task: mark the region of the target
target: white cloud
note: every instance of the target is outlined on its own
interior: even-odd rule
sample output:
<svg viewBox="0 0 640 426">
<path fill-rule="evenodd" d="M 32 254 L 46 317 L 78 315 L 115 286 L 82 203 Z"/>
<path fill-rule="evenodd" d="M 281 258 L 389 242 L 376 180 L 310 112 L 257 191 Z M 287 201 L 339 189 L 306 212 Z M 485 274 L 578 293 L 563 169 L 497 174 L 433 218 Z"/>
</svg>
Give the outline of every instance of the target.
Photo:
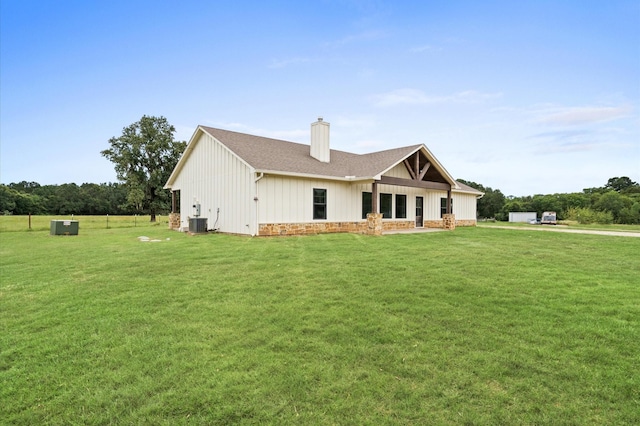
<svg viewBox="0 0 640 426">
<path fill-rule="evenodd" d="M 410 52 L 415 53 L 428 52 L 433 52 L 440 51 L 444 50 L 440 47 L 429 45 L 423 45 L 421 46 L 417 46 L 410 49 Z"/>
<path fill-rule="evenodd" d="M 306 63 L 314 61 L 317 61 L 317 59 L 309 57 L 292 57 L 294 58 L 282 59 L 272 59 L 271 63 L 268 66 L 268 68 L 273 69 L 283 68 L 288 66 Z"/>
<path fill-rule="evenodd" d="M 573 107 L 561 108 L 546 112 L 544 115 L 537 120 L 539 123 L 551 125 L 570 126 L 581 125 L 593 123 L 605 122 L 615 120 L 629 116 L 632 109 L 630 106 L 621 106 L 617 107 Z"/>
<path fill-rule="evenodd" d="M 573 130 L 564 130 L 538 133 L 529 138 L 534 139 L 536 146 L 535 153 L 540 154 L 565 153 L 570 153 L 590 151 L 605 151 L 628 150 L 632 149 L 632 145 L 623 140 L 621 141 L 617 139 L 615 129 L 606 129 L 594 130 L 577 129 Z"/>
<path fill-rule="evenodd" d="M 372 96 L 374 105 L 380 107 L 387 107 L 401 105 L 422 105 L 442 103 L 480 103 L 489 100 L 501 97 L 503 93 L 484 93 L 474 90 L 463 91 L 449 95 L 439 96 L 429 96 L 422 91 L 417 89 L 406 89 L 399 89 L 389 92 Z"/>
<path fill-rule="evenodd" d="M 348 35 L 340 39 L 324 43 L 324 48 L 334 48 L 354 43 L 366 42 L 369 41 L 378 40 L 386 37 L 387 35 L 384 31 L 378 30 L 372 30 L 354 34 Z"/>
<path fill-rule="evenodd" d="M 373 97 L 375 106 L 381 107 L 385 107 L 399 105 L 411 105 L 432 103 L 433 99 L 428 97 L 424 92 L 414 89 L 399 89 L 387 93 L 375 95 Z"/>
</svg>

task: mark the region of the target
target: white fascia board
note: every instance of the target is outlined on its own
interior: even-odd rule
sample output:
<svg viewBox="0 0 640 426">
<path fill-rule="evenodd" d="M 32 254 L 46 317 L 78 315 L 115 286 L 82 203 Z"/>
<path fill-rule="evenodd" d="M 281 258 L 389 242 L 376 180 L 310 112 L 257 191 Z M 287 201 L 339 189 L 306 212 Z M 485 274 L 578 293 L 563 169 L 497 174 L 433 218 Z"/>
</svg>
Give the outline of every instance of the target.
<svg viewBox="0 0 640 426">
<path fill-rule="evenodd" d="M 419 151 L 423 150 L 427 158 L 432 164 L 443 176 L 448 182 L 451 185 L 452 189 L 460 189 L 456 181 L 431 152 L 423 143 L 407 155 L 397 162 L 393 164 L 378 175 L 375 179 L 380 179 L 380 177 L 393 168 L 399 164 L 407 158 L 412 155 Z"/>
<path fill-rule="evenodd" d="M 452 191 L 454 189 L 459 190 L 460 188 L 457 182 L 453 177 L 444 167 L 431 152 L 427 147 L 423 144 L 420 149 L 425 151 L 426 156 L 432 163 L 432 165 L 436 167 L 444 177 L 448 180 L 452 187 Z"/>
<path fill-rule="evenodd" d="M 188 143 L 186 148 L 169 178 L 163 189 L 170 189 L 173 183 L 184 166 L 188 158 L 191 154 L 199 138 L 200 134 L 206 134 L 223 147 L 229 153 L 237 158 L 253 172 L 254 168 L 242 158 L 232 151 L 226 145 L 206 131 L 202 126 L 198 126 Z"/>
<path fill-rule="evenodd" d="M 414 154 L 421 149 L 421 147 L 417 147 L 416 149 L 412 151 L 407 155 L 402 158 L 398 161 L 392 164 L 387 168 L 382 171 L 377 175 L 375 177 L 378 181 L 381 177 L 381 176 L 388 172 L 388 171 L 392 169 L 402 162 L 408 157 Z"/>
<path fill-rule="evenodd" d="M 483 198 L 481 197 L 485 194 L 479 191 L 472 191 L 461 189 L 452 189 L 452 192 L 457 193 L 472 194 L 478 196 L 479 198 Z"/>
<path fill-rule="evenodd" d="M 200 126 L 198 126 L 191 137 L 188 143 L 184 152 L 183 152 L 169 178 L 163 188 L 164 189 L 171 189 L 173 183 L 184 166 L 194 147 L 197 140 L 196 136 L 199 132 L 203 132 Z"/>
<path fill-rule="evenodd" d="M 306 179 L 310 179 L 327 180 L 345 182 L 355 182 L 368 181 L 372 182 L 376 177 L 348 176 L 333 176 L 310 174 L 291 172 L 287 172 L 274 170 L 256 169 L 255 172 L 264 174 L 265 176 L 270 175 L 304 178 Z"/>
</svg>

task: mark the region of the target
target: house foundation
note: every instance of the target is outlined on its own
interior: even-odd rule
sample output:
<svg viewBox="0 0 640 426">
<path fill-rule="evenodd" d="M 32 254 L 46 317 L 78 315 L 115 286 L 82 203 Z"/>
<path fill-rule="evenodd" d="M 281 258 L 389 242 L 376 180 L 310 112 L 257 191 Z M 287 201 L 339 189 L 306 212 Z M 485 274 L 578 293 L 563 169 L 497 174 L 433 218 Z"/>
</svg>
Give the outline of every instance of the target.
<svg viewBox="0 0 640 426">
<path fill-rule="evenodd" d="M 279 236 L 310 235 L 328 233 L 352 233 L 372 235 L 381 235 L 387 231 L 410 230 L 415 229 L 415 222 L 411 220 L 382 220 L 382 214 L 368 214 L 366 220 L 354 222 L 320 222 L 298 223 L 268 223 L 259 225 L 258 236 Z M 458 226 L 464 227 L 469 226 L 476 226 L 476 220 L 455 220 L 455 215 L 451 214 L 441 220 L 424 221 L 424 228 L 433 228 L 453 230 Z"/>
<path fill-rule="evenodd" d="M 367 233 L 367 222 L 323 222 L 301 223 L 275 223 L 259 224 L 258 236 L 280 236 L 303 235 L 327 233 Z"/>
</svg>

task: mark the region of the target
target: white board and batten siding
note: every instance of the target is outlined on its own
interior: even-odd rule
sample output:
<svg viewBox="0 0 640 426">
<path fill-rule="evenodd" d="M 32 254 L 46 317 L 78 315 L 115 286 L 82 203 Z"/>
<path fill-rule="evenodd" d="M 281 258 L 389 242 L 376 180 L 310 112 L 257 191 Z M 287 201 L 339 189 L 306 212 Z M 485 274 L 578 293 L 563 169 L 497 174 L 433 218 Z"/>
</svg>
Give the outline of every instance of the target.
<svg viewBox="0 0 640 426">
<path fill-rule="evenodd" d="M 265 175 L 257 182 L 258 212 L 258 224 L 281 223 L 304 223 L 313 222 L 313 188 L 327 189 L 327 222 L 350 222 L 362 220 L 362 192 L 372 192 L 372 183 L 345 182 L 274 175 Z M 396 194 L 406 195 L 406 217 L 400 220 L 415 220 L 416 197 L 423 197 L 423 220 L 441 220 L 441 199 L 447 197 L 446 191 L 380 184 L 377 189 L 379 194 L 387 193 L 392 195 L 392 205 L 393 218 L 383 220 L 395 220 Z M 453 192 L 453 212 L 459 220 L 474 220 L 476 209 L 476 195 Z M 409 178 L 406 168 L 402 164 L 389 171 L 386 176 Z"/>
<path fill-rule="evenodd" d="M 258 210 L 258 223 L 262 224 L 279 223 L 304 223 L 313 222 L 313 189 L 327 189 L 327 217 L 326 222 L 339 222 L 360 220 L 360 217 L 354 218 L 354 212 L 359 212 L 361 202 L 351 183 L 316 179 L 307 179 L 275 175 L 266 175 L 257 182 Z"/>
<path fill-rule="evenodd" d="M 209 230 L 215 228 L 222 232 L 255 235 L 256 230 L 255 173 L 252 168 L 214 138 L 203 132 L 198 139 L 191 142 L 195 144 L 189 159 L 173 185 L 173 190 L 180 190 L 181 229 L 188 228 L 188 217 L 195 217 L 194 204 L 199 203 L 201 207 L 200 217 L 207 217 Z"/>
<path fill-rule="evenodd" d="M 453 206 L 453 212 L 455 215 L 456 220 L 476 220 L 477 208 L 477 196 L 474 194 L 470 194 L 459 192 L 452 192 Z"/>
</svg>

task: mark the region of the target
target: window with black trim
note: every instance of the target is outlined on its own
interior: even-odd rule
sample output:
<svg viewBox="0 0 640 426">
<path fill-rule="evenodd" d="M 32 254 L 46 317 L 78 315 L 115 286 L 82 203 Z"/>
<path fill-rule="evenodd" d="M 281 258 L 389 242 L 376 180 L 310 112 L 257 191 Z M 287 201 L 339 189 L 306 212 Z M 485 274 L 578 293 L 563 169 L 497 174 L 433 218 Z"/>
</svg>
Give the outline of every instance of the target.
<svg viewBox="0 0 640 426">
<path fill-rule="evenodd" d="M 327 217 L 326 213 L 327 213 L 326 209 L 327 201 L 327 190 L 323 189 L 313 188 L 313 220 L 322 219 L 326 219 Z"/>
<path fill-rule="evenodd" d="M 404 219 L 407 217 L 406 214 L 406 195 L 402 194 L 396 194 L 396 198 L 395 217 L 398 219 Z"/>
<path fill-rule="evenodd" d="M 444 214 L 448 213 L 447 212 L 447 198 L 441 198 L 441 212 L 440 217 L 442 218 Z M 451 212 L 453 212 L 453 199 L 450 200 L 451 204 Z"/>
<path fill-rule="evenodd" d="M 380 195 L 380 213 L 382 213 L 382 218 L 392 218 L 392 198 L 393 200 L 392 194 L 388 194 L 382 193 Z"/>
<path fill-rule="evenodd" d="M 362 192 L 362 219 L 366 219 L 368 213 L 372 213 L 372 193 L 370 192 Z"/>
</svg>

